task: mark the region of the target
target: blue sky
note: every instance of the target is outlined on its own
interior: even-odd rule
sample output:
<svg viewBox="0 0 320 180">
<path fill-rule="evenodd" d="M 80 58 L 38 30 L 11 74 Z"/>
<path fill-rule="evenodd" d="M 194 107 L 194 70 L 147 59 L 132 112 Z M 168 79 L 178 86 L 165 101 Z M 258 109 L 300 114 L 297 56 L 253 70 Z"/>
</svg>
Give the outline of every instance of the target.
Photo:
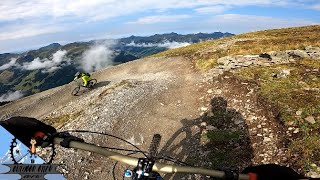
<svg viewBox="0 0 320 180">
<path fill-rule="evenodd" d="M 235 33 L 236 34 L 258 30 L 298 26 L 319 24 L 320 20 L 320 1 L 316 0 L 182 0 L 98 0 L 1 0 L 0 5 L 0 53 L 34 48 L 49 44 L 53 42 L 58 42 L 63 44 L 76 41 L 86 41 L 94 39 L 113 38 L 123 37 L 133 35 L 151 35 L 157 33 L 164 33 L 173 32 L 182 33 L 213 32 L 218 31 Z"/>
</svg>

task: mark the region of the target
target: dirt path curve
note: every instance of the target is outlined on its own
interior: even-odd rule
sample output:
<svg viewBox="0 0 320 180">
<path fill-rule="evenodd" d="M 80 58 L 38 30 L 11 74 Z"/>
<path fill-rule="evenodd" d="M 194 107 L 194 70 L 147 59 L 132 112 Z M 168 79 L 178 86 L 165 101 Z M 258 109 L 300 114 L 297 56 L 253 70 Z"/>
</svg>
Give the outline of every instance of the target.
<svg viewBox="0 0 320 180">
<path fill-rule="evenodd" d="M 143 149 L 147 149 L 154 133 L 158 133 L 162 135 L 162 142 L 161 147 L 166 146 L 162 151 L 171 155 L 180 154 L 180 159 L 185 159 L 187 154 L 193 152 L 192 148 L 187 148 L 183 154 L 179 153 L 182 147 L 170 149 L 170 145 L 164 143 L 169 141 L 172 142 L 172 146 L 186 137 L 183 133 L 172 140 L 172 137 L 186 125 L 184 121 L 195 119 L 199 116 L 199 99 L 202 95 L 198 90 L 197 86 L 202 78 L 201 74 L 193 70 L 191 62 L 179 57 L 175 58 L 149 58 L 135 61 L 102 70 L 93 74 L 93 77 L 97 79 L 99 83 L 95 89 L 89 92 L 84 92 L 81 96 L 73 97 L 70 93 L 74 86 L 73 83 L 27 97 L 1 107 L 0 114 L 4 114 L 8 116 L 29 116 L 41 119 L 58 119 L 62 117 L 66 117 L 70 118 L 65 121 L 61 129 L 84 129 L 102 132 L 107 132 L 124 138 L 133 142 Z M 57 156 L 57 162 L 69 162 L 63 169 L 68 179 L 85 179 L 89 177 L 92 179 L 112 179 L 111 174 L 112 165 L 110 161 L 97 155 L 93 155 L 82 152 L 65 151 L 60 150 Z M 125 145 L 116 141 L 90 136 L 86 137 L 89 141 L 104 144 L 126 147 Z"/>
<path fill-rule="evenodd" d="M 167 71 L 171 72 L 175 71 L 175 74 L 183 76 L 187 79 L 191 77 L 193 78 L 193 73 L 190 74 L 191 70 L 186 72 L 181 69 L 189 68 L 189 65 L 187 61 L 183 62 L 181 58 L 176 59 L 158 60 L 153 61 L 153 59 L 139 60 L 131 62 L 121 65 L 105 69 L 94 73 L 93 77 L 98 79 L 98 88 L 104 87 L 110 83 L 111 85 L 121 80 L 139 78 L 139 76 L 147 76 L 161 72 Z M 53 111 L 60 108 L 66 104 L 71 101 L 77 101 L 80 97 L 75 97 L 70 95 L 72 90 L 76 86 L 73 82 L 66 85 L 55 88 L 39 93 L 20 99 L 14 102 L 0 107 L 0 114 L 2 115 L 0 118 L 3 119 L 7 117 L 20 115 L 21 116 L 31 116 L 37 118 L 43 118 L 49 114 Z M 179 66 L 183 64 L 184 62 L 185 66 Z"/>
<path fill-rule="evenodd" d="M 53 125 L 60 130 L 77 129 L 110 133 L 123 138 L 135 144 L 143 150 L 148 150 L 153 134 L 158 133 L 162 135 L 160 154 L 168 155 L 195 165 L 209 168 L 224 167 L 233 167 L 241 169 L 251 164 L 272 163 L 280 163 L 285 161 L 285 151 L 281 137 L 282 128 L 259 104 L 256 94 L 256 88 L 246 83 L 233 80 L 232 75 L 223 75 L 205 74 L 194 70 L 191 62 L 180 57 L 173 58 L 147 58 L 104 69 L 94 73 L 93 77 L 97 79 L 98 83 L 92 91 L 83 90 L 80 96 L 75 97 L 70 94 L 75 85 L 72 83 L 30 96 L 0 107 L 0 120 L 10 116 L 26 116 L 35 117 Z M 92 153 L 58 148 L 55 163 L 62 163 L 61 170 L 68 179 L 113 179 L 112 175 L 113 161 Z M 113 139 L 92 135 L 79 135 L 88 142 L 111 147 L 130 148 L 127 144 Z M 216 130 L 226 133 L 229 137 L 230 132 L 240 132 L 240 139 L 226 139 L 223 143 L 215 141 L 203 144 L 203 137 L 209 132 L 214 135 Z M 202 177 L 164 174 L 164 179 L 200 179 Z M 115 175 L 121 179 L 125 166 L 117 166 Z"/>
</svg>

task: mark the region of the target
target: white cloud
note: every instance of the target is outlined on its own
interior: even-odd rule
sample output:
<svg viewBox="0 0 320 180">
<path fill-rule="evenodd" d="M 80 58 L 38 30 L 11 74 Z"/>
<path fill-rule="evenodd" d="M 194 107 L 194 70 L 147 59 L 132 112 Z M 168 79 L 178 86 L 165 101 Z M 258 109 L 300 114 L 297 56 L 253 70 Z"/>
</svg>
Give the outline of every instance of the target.
<svg viewBox="0 0 320 180">
<path fill-rule="evenodd" d="M 215 6 L 209 6 L 195 9 L 196 12 L 203 13 L 211 13 L 216 14 L 221 13 L 225 11 L 231 7 L 227 6 L 224 6 L 219 5 Z"/>
<path fill-rule="evenodd" d="M 1 66 L 0 65 L 0 70 L 4 70 L 10 68 L 14 66 L 16 66 L 16 60 L 18 59 L 14 58 L 11 58 L 9 63 L 5 64 Z"/>
<path fill-rule="evenodd" d="M 113 65 L 114 52 L 112 49 L 112 48 L 116 43 L 116 42 L 112 40 L 108 40 L 101 43 L 96 44 L 91 47 L 86 51 L 83 53 L 82 58 L 81 65 L 84 70 L 88 72 L 96 71 L 105 67 Z"/>
<path fill-rule="evenodd" d="M 275 0 L 183 0 L 185 1 L 177 0 L 134 0 L 136 1 L 128 0 L 123 0 L 119 1 L 113 0 L 80 0 L 76 1 L 72 0 L 27 0 L 29 1 L 21 0 L 2 0 L 0 8 L 0 21 L 7 21 L 21 19 L 45 17 L 44 16 L 57 18 L 62 17 L 80 17 L 85 19 L 85 21 L 97 20 L 101 20 L 119 16 L 131 14 L 137 12 L 144 12 L 150 10 L 166 10 L 176 8 L 192 8 L 202 6 L 229 5 L 241 6 L 250 5 L 271 5 L 275 6 L 280 5 L 289 4 L 297 1 L 291 0 L 281 0 L 283 1 Z"/>
<path fill-rule="evenodd" d="M 300 26 L 313 24 L 317 23 L 312 21 L 303 19 L 285 18 L 278 18 L 267 16 L 244 15 L 239 14 L 225 14 L 221 15 L 217 15 L 212 17 L 208 22 L 209 23 L 215 24 L 217 28 L 222 27 L 226 30 L 233 30 L 233 32 L 237 33 L 241 33 L 249 31 L 266 30 L 264 29 L 281 28 L 287 27 Z"/>
<path fill-rule="evenodd" d="M 29 37 L 36 36 L 44 34 L 48 34 L 60 32 L 64 31 L 66 29 L 63 27 L 56 27 L 55 25 L 41 24 L 23 24 L 25 25 L 14 26 L 10 26 L 5 28 L 1 28 L 0 31 L 0 40 L 8 40 L 24 38 Z"/>
<path fill-rule="evenodd" d="M 127 23 L 129 24 L 154 24 L 164 22 L 175 22 L 192 17 L 188 15 L 161 15 L 159 16 L 148 16 L 140 18 L 136 21 L 132 22 Z"/>
<path fill-rule="evenodd" d="M 143 47 L 155 47 L 155 46 L 159 47 L 163 47 L 171 49 L 183 47 L 190 45 L 190 43 L 186 42 L 175 42 L 165 41 L 161 43 L 155 43 L 157 44 L 151 43 L 143 43 L 137 44 L 134 42 L 132 42 L 128 44 L 126 44 L 126 46 Z"/>
<path fill-rule="evenodd" d="M 51 7 L 51 3 L 49 1 L 31 0 L 26 1 L 24 0 L 3 0 L 1 1 L 0 10 L 0 21 L 9 21 L 13 20 L 22 19 L 33 17 L 37 17 L 40 15 L 48 15 L 50 12 Z"/>
<path fill-rule="evenodd" d="M 119 1 L 115 0 L 42 0 L 1 0 L 0 5 L 0 40 L 6 41 L 15 40 L 13 44 L 17 44 L 17 41 L 30 37 L 34 37 L 39 39 L 28 44 L 45 43 L 52 41 L 68 40 L 72 39 L 72 41 L 80 40 L 78 34 L 89 34 L 88 31 L 92 30 L 98 33 L 105 32 L 114 28 L 114 32 L 122 31 L 121 27 L 129 25 L 125 24 L 118 25 L 129 18 L 136 17 L 137 21 L 131 20 L 131 25 L 148 25 L 153 26 L 152 32 L 164 32 L 164 30 L 185 31 L 185 25 L 180 23 L 179 26 L 174 29 L 169 26 L 165 28 L 153 23 L 170 22 L 177 22 L 182 20 L 188 18 L 196 24 L 201 24 L 206 18 L 201 19 L 201 13 L 220 13 L 229 8 L 234 8 L 246 6 L 264 6 L 275 7 L 282 6 L 286 8 L 294 7 L 304 9 L 310 8 L 317 1 L 279 0 L 183 0 L 123 0 Z M 167 14 L 175 14 L 177 11 L 183 12 L 190 11 L 190 17 L 185 17 L 189 15 L 176 15 L 170 16 Z M 142 32 L 142 31 L 132 31 L 140 27 L 133 27 L 132 29 L 128 29 L 126 33 L 130 34 Z M 57 32 L 66 32 L 67 30 L 70 34 L 68 36 Z M 7 45 L 5 49 L 14 49 L 8 47 L 10 43 L 0 42 Z M 116 17 L 122 17 L 128 16 L 119 20 L 113 21 Z M 44 38 L 34 36 L 44 35 L 51 34 Z M 316 5 L 314 5 L 315 10 L 320 8 Z M 102 27 L 98 31 L 96 27 Z M 194 11 L 184 8 L 194 9 Z M 93 23 L 103 23 L 98 25 Z M 201 27 L 196 29 L 201 31 Z M 71 34 L 71 29 L 75 30 Z M 172 27 L 176 24 L 171 23 Z M 147 17 L 141 17 L 142 14 Z M 151 14 L 155 16 L 147 16 Z M 311 19 L 315 17 L 307 17 Z M 113 24 L 110 23 L 117 22 Z"/>
<path fill-rule="evenodd" d="M 12 93 L 7 93 L 2 95 L 1 97 L 0 95 L 0 102 L 7 101 L 13 101 L 22 97 L 23 97 L 23 93 L 20 91 L 16 91 Z"/>
<path fill-rule="evenodd" d="M 315 4 L 317 5 L 314 5 L 313 4 L 312 9 L 319 10 L 320 12 L 320 4 Z"/>
<path fill-rule="evenodd" d="M 57 52 L 53 54 L 53 56 L 52 60 L 55 64 L 59 64 L 63 61 L 65 60 L 64 57 L 66 55 L 67 51 L 65 50 L 58 50 Z"/>
<path fill-rule="evenodd" d="M 23 64 L 21 68 L 28 70 L 44 69 L 43 70 L 43 72 L 52 72 L 56 70 L 61 68 L 61 66 L 62 62 L 66 62 L 70 60 L 69 59 L 65 57 L 65 56 L 67 52 L 66 50 L 58 50 L 58 51 L 54 53 L 52 59 L 46 59 L 48 58 L 41 59 L 38 57 L 33 60 L 34 61 L 28 62 Z"/>
<path fill-rule="evenodd" d="M 28 62 L 23 64 L 23 68 L 27 70 L 34 70 L 39 69 L 50 68 L 50 67 L 53 63 L 48 59 L 42 59 L 42 60 L 38 57 L 33 60 L 34 61 Z"/>
</svg>

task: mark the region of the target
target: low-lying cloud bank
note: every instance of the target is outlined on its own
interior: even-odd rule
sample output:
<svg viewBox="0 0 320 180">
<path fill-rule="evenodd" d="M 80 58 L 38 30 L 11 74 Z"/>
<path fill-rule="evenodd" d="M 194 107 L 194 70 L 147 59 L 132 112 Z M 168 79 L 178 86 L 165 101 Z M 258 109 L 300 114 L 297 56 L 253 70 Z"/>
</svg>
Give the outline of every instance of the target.
<svg viewBox="0 0 320 180">
<path fill-rule="evenodd" d="M 11 58 L 9 63 L 5 64 L 1 66 L 0 65 L 0 70 L 4 70 L 10 68 L 14 66 L 16 66 L 16 60 L 18 59 L 14 58 Z"/>
<path fill-rule="evenodd" d="M 41 59 L 38 57 L 33 60 L 33 61 L 25 63 L 21 66 L 21 68 L 27 70 L 31 70 L 42 69 L 42 72 L 52 72 L 62 67 L 62 63 L 65 62 L 69 63 L 70 59 L 66 57 L 67 51 L 65 50 L 59 50 L 53 54 L 52 59 L 48 59 L 48 58 Z"/>
<path fill-rule="evenodd" d="M 3 70 L 8 69 L 12 67 L 16 67 L 25 70 L 32 70 L 41 69 L 43 73 L 48 72 L 52 72 L 58 69 L 62 68 L 62 66 L 63 66 L 70 63 L 70 59 L 66 57 L 67 51 L 65 50 L 58 50 L 58 51 L 54 53 L 50 59 L 47 58 L 41 59 L 38 57 L 33 60 L 30 62 L 26 62 L 22 64 L 22 65 L 16 62 L 17 60 L 17 58 L 11 58 L 10 62 L 1 66 L 0 65 L 0 70 Z"/>
<path fill-rule="evenodd" d="M 112 40 L 108 40 L 103 42 L 97 43 L 89 48 L 88 50 L 83 53 L 81 61 L 81 68 L 87 72 L 91 72 L 113 65 L 114 53 L 115 52 L 111 49 L 116 43 L 116 41 Z"/>
<path fill-rule="evenodd" d="M 126 46 L 143 47 L 162 47 L 170 49 L 178 48 L 187 46 L 191 44 L 192 43 L 184 42 L 175 42 L 165 41 L 161 43 L 138 43 L 138 44 L 133 41 L 131 43 L 127 44 L 126 45 Z"/>
<path fill-rule="evenodd" d="M 24 94 L 20 91 L 14 91 L 16 92 L 11 92 L 4 94 L 0 96 L 0 102 L 9 101 L 13 101 L 18 99 L 24 96 Z"/>
<path fill-rule="evenodd" d="M 79 62 L 78 67 L 88 72 L 90 72 L 98 70 L 114 64 L 113 60 L 115 55 L 113 48 L 115 44 L 116 46 L 117 41 L 113 40 L 106 40 L 108 41 L 98 42 L 91 46 L 88 50 L 84 51 L 81 57 Z M 59 50 L 53 54 L 51 58 L 45 58 L 41 59 L 37 57 L 30 62 L 26 62 L 22 64 L 17 63 L 17 58 L 12 58 L 9 63 L 0 66 L 0 70 L 8 69 L 12 67 L 16 67 L 23 70 L 34 70 L 41 69 L 43 73 L 53 72 L 60 69 L 64 66 L 71 64 L 71 59 L 66 56 L 68 51 L 64 50 Z"/>
</svg>

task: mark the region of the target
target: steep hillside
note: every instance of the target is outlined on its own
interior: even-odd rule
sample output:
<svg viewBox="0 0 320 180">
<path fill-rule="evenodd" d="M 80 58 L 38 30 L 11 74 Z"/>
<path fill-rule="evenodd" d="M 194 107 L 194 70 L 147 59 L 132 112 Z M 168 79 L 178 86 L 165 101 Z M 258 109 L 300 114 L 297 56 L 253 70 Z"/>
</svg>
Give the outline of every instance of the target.
<svg viewBox="0 0 320 180">
<path fill-rule="evenodd" d="M 197 34 L 181 35 L 176 33 L 157 35 L 146 37 L 130 36 L 132 37 L 113 40 L 97 40 L 86 42 L 76 42 L 63 45 L 54 43 L 44 47 L 19 54 L 0 54 L 0 101 L 9 101 L 15 98 L 13 94 L 20 95 L 15 97 L 16 99 L 22 96 L 26 96 L 52 88 L 63 85 L 73 80 L 73 75 L 78 71 L 85 71 L 90 72 L 108 66 L 116 65 L 141 58 L 164 51 L 170 48 L 174 48 L 184 46 L 194 42 L 198 42 L 203 40 L 220 38 L 226 36 L 230 36 L 233 34 L 217 32 L 210 34 L 199 33 Z M 12 97 L 10 100 L 6 97 Z"/>
<path fill-rule="evenodd" d="M 146 150 L 154 133 L 159 133 L 163 136 L 160 148 L 160 154 L 169 155 L 195 166 L 224 169 L 228 168 L 241 170 L 250 165 L 273 163 L 289 166 L 300 172 L 313 177 L 319 177 L 320 167 L 319 157 L 320 91 L 320 49 L 319 40 L 320 26 L 305 27 L 263 31 L 194 44 L 189 46 L 163 52 L 152 57 L 133 61 L 98 71 L 93 75 L 99 82 L 93 90 L 83 90 L 80 96 L 75 97 L 70 94 L 75 85 L 72 83 L 24 98 L 0 107 L 0 119 L 18 115 L 35 117 L 62 130 L 71 129 L 80 129 L 110 133 L 126 139 Z M 56 163 L 64 162 L 60 170 L 70 179 L 112 179 L 112 161 L 98 155 L 85 152 L 58 148 Z M 125 144 L 118 141 L 93 135 L 82 135 L 90 143 L 127 148 Z M 177 175 L 163 174 L 164 179 L 205 179 L 196 175 Z M 116 166 L 116 177 L 121 178 L 125 166 Z"/>
<path fill-rule="evenodd" d="M 236 92 L 229 101 L 233 102 L 242 101 L 242 107 L 249 107 L 252 101 L 256 103 L 261 107 L 265 114 L 262 119 L 249 115 L 246 119 L 253 119 L 245 124 L 252 127 L 252 140 L 257 139 L 264 145 L 253 148 L 263 150 L 255 163 L 264 163 L 271 162 L 282 163 L 294 167 L 302 172 L 315 175 L 320 169 L 319 139 L 320 111 L 320 46 L 319 40 L 320 26 L 316 26 L 311 26 L 263 31 L 245 34 L 213 41 L 208 41 L 188 46 L 183 48 L 166 51 L 156 55 L 169 57 L 182 56 L 192 61 L 198 69 L 207 71 L 208 86 L 215 88 L 224 84 L 229 88 L 221 92 L 222 97 L 228 97 L 228 91 L 241 88 L 248 89 L 249 95 L 242 92 Z M 273 150 L 264 150 L 268 147 L 277 144 L 277 148 Z M 209 131 L 206 136 L 212 138 L 212 131 Z M 251 94 L 255 94 L 253 99 L 247 99 Z M 250 109 L 256 111 L 261 111 L 260 107 L 259 109 Z M 218 76 L 219 83 L 216 82 L 216 76 Z M 260 120 L 266 118 L 266 123 Z"/>
</svg>

